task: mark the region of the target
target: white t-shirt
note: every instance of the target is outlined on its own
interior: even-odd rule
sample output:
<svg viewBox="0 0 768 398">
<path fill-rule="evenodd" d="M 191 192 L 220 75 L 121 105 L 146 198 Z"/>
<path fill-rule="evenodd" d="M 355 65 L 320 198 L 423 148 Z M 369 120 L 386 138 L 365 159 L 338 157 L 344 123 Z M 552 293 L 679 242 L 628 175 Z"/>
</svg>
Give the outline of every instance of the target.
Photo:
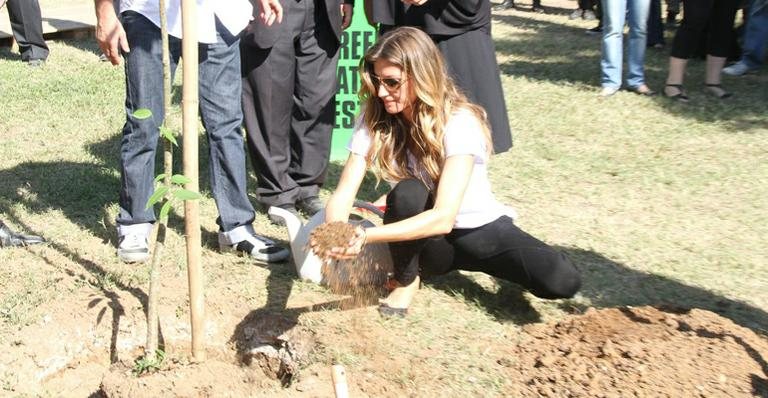
<svg viewBox="0 0 768 398">
<path fill-rule="evenodd" d="M 249 0 L 197 0 L 197 29 L 198 39 L 200 43 L 212 44 L 217 42 L 215 18 L 217 17 L 232 35 L 237 35 L 246 27 L 251 18 L 253 9 Z M 131 10 L 142 14 L 160 28 L 159 4 L 158 0 L 120 0 L 120 12 Z M 166 16 L 169 35 L 182 39 L 181 0 L 166 0 Z"/>
<path fill-rule="evenodd" d="M 487 175 L 487 166 L 488 158 L 486 144 L 479 121 L 469 110 L 459 110 L 451 116 L 445 128 L 445 133 L 443 141 L 445 158 L 458 155 L 474 155 L 474 165 L 467 188 L 454 224 L 454 228 L 476 228 L 491 222 L 503 215 L 507 215 L 514 219 L 517 215 L 514 209 L 503 205 L 494 198 Z M 368 130 L 362 121 L 362 116 L 358 121 L 347 148 L 350 152 L 366 157 L 371 144 L 371 138 Z M 409 167 L 414 174 L 422 172 L 415 162 L 415 158 L 409 155 Z"/>
</svg>

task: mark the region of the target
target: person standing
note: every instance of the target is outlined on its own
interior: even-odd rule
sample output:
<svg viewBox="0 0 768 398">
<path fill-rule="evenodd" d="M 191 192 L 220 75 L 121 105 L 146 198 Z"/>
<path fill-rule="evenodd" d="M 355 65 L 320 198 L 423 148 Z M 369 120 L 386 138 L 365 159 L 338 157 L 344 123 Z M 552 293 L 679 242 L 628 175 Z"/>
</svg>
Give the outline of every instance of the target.
<svg viewBox="0 0 768 398">
<path fill-rule="evenodd" d="M 38 0 L 8 0 L 7 4 L 9 17 L 14 38 L 19 45 L 22 61 L 27 63 L 31 67 L 38 67 L 44 64 L 49 54 L 49 49 L 43 37 L 42 22 L 41 12 Z"/>
<path fill-rule="evenodd" d="M 740 76 L 758 70 L 762 65 L 766 55 L 766 48 L 768 45 L 768 0 L 753 0 L 749 9 L 749 17 L 746 24 L 743 41 L 743 52 L 740 60 L 732 65 L 726 67 L 721 71 L 725 74 L 733 76 Z"/>
<path fill-rule="evenodd" d="M 285 2 L 285 22 L 270 27 L 253 21 L 249 26 L 240 45 L 242 64 L 242 106 L 247 137 L 248 148 L 257 178 L 257 196 L 266 211 L 271 206 L 280 207 L 297 214 L 297 209 L 310 216 L 323 209 L 324 205 L 317 196 L 326 176 L 330 157 L 331 138 L 335 115 L 336 73 L 342 32 L 350 25 L 353 11 L 353 0 L 298 0 Z M 270 215 L 270 220 L 276 224 L 282 224 L 282 220 Z"/>
<path fill-rule="evenodd" d="M 117 255 L 123 262 L 142 262 L 149 258 L 148 240 L 155 218 L 154 210 L 145 207 L 153 190 L 156 152 L 160 125 L 164 119 L 163 96 L 162 50 L 158 0 L 121 0 L 119 20 L 112 0 L 95 0 L 97 18 L 96 37 L 101 49 L 114 65 L 120 64 L 121 56 L 125 59 L 126 89 L 125 111 L 126 117 L 120 151 L 121 165 L 120 209 L 117 220 L 119 242 Z M 241 128 L 239 34 L 251 17 L 252 5 L 246 0 L 198 0 L 197 14 L 199 49 L 199 107 L 209 144 L 211 192 L 218 208 L 219 246 L 224 251 L 233 250 L 247 254 L 260 261 L 282 261 L 290 255 L 288 250 L 255 233 L 252 224 L 255 214 L 246 192 L 245 153 Z M 167 6 L 170 57 L 172 75 L 176 68 L 181 54 L 181 4 L 176 0 Z M 275 0 L 260 0 L 262 21 L 269 23 L 281 17 L 281 9 Z M 145 108 L 151 110 L 152 116 L 146 119 L 134 118 L 134 111 Z"/>
<path fill-rule="evenodd" d="M 644 61 L 646 46 L 646 34 L 650 4 L 650 0 L 602 0 L 603 26 L 603 33 L 601 67 L 602 74 L 601 79 L 602 89 L 599 95 L 606 97 L 613 95 L 621 88 L 622 82 L 623 54 L 623 32 L 626 21 L 629 25 L 628 56 L 627 78 L 626 82 L 629 90 L 641 95 L 655 95 L 654 91 L 645 84 L 644 67 Z"/>
<path fill-rule="evenodd" d="M 706 60 L 704 85 L 707 92 L 718 99 L 726 99 L 733 95 L 721 86 L 721 72 L 724 66 L 732 44 L 734 32 L 733 28 L 738 2 L 731 0 L 698 0 L 698 1 L 683 1 L 684 17 L 673 41 L 671 55 L 669 59 L 669 69 L 663 94 L 668 98 L 681 102 L 688 102 L 689 98 L 683 86 L 684 78 L 688 60 L 696 51 L 702 38 L 706 37 Z M 709 30 L 704 37 L 707 28 Z"/>
<path fill-rule="evenodd" d="M 449 72 L 456 83 L 465 93 L 471 101 L 483 107 L 487 113 L 491 128 L 493 148 L 494 153 L 507 152 L 512 146 L 512 137 L 494 44 L 491 34 L 491 4 L 489 0 L 453 0 L 441 1 L 409 0 L 366 0 L 370 3 L 371 11 L 369 22 L 380 24 L 380 34 L 399 26 L 411 26 L 420 28 L 428 34 L 437 45 L 446 61 Z"/>
</svg>

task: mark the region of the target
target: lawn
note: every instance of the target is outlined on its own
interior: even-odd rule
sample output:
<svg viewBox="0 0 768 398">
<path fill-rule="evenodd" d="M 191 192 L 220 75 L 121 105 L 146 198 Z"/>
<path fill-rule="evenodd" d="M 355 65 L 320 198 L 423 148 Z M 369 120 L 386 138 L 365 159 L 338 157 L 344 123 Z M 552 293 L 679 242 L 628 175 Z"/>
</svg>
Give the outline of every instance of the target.
<svg viewBox="0 0 768 398">
<path fill-rule="evenodd" d="M 724 79 L 724 85 L 736 95 L 725 101 L 706 95 L 703 86 L 703 61 L 693 60 L 686 75 L 691 104 L 621 92 L 610 98 L 599 98 L 599 39 L 583 33 L 592 23 L 566 19 L 572 2 L 559 1 L 544 15 L 515 11 L 494 14 L 494 33 L 515 148 L 492 158 L 491 177 L 498 198 L 517 209 L 521 228 L 568 253 L 583 273 L 583 289 L 575 299 L 555 301 L 539 300 L 511 284 L 474 273 L 451 274 L 425 283 L 407 320 L 381 321 L 371 306 L 347 310 L 315 309 L 314 304 L 339 299 L 321 287 L 295 280 L 291 263 L 266 266 L 216 251 L 216 210 L 205 178 L 201 181 L 204 197 L 201 207 L 209 325 L 206 329 L 212 352 L 224 352 L 239 323 L 264 311 L 285 311 L 297 325 L 314 330 L 318 345 L 307 364 L 344 363 L 350 375 L 367 376 L 392 389 L 382 394 L 505 396 L 510 383 L 485 348 L 526 339 L 526 325 L 556 320 L 593 308 L 666 304 L 711 310 L 764 336 L 768 331 L 768 248 L 768 73 Z M 30 69 L 5 47 L 0 51 L 0 218 L 16 229 L 45 236 L 51 243 L 40 247 L 0 250 L 0 344 L 9 348 L 0 355 L 0 387 L 8 394 L 92 391 L 111 362 L 132 361 L 145 333 L 142 305 L 146 298 L 148 266 L 121 264 L 115 257 L 115 227 L 119 182 L 118 159 L 124 89 L 123 69 L 100 62 L 94 40 L 51 40 L 51 55 L 44 68 Z M 172 230 L 167 242 L 161 315 L 169 354 L 183 364 L 189 331 L 181 211 L 171 218 Z M 666 75 L 667 51 L 648 50 L 646 64 L 648 85 L 660 91 Z M 270 225 L 264 213 L 257 213 L 256 228 L 281 241 L 287 240 L 285 229 Z M 61 375 L 66 366 L 81 372 L 82 387 Z M 336 185 L 341 164 L 335 163 L 323 197 Z M 205 145 L 201 145 L 201 176 L 207 176 Z M 362 199 L 374 198 L 372 180 Z M 281 392 L 279 385 L 266 384 L 267 391 Z M 179 124 L 179 111 L 171 117 Z"/>
</svg>

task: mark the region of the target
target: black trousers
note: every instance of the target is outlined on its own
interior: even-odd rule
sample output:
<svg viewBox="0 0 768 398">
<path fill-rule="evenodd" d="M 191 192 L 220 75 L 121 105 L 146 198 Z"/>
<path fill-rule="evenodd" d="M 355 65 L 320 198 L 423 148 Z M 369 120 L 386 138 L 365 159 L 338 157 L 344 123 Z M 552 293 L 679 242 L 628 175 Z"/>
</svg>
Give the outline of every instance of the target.
<svg viewBox="0 0 768 398">
<path fill-rule="evenodd" d="M 565 255 L 516 227 L 510 217 L 503 216 L 490 223 L 474 229 L 455 229 L 446 235 L 413 241 L 393 242 L 389 244 L 394 266 L 395 280 L 404 285 L 410 284 L 418 274 L 425 277 L 443 274 L 456 270 L 478 271 L 519 284 L 538 297 L 550 299 L 572 297 L 580 287 L 580 275 L 569 259 Z M 384 224 L 402 220 L 423 212 L 433 206 L 432 196 L 424 184 L 416 179 L 399 182 L 388 195 Z"/>
<path fill-rule="evenodd" d="M 734 30 L 733 30 L 735 14 L 739 2 L 734 0 L 696 0 L 683 2 L 684 18 L 675 35 L 671 55 L 676 58 L 687 59 L 691 58 L 697 50 L 702 36 L 707 32 L 707 40 L 706 53 L 713 56 L 722 57 L 728 57 L 733 38 Z"/>
<path fill-rule="evenodd" d="M 8 0 L 7 4 L 11 25 L 13 35 L 19 46 L 21 55 L 23 61 L 27 62 L 31 60 L 45 60 L 49 53 L 48 47 L 43 37 L 41 12 L 38 0 Z"/>
<path fill-rule="evenodd" d="M 298 200 L 317 195 L 327 173 L 335 113 L 336 74 L 339 43 L 330 26 L 322 3 L 315 8 L 315 0 L 292 0 L 284 3 L 284 18 L 276 41 L 271 48 L 258 48 L 241 41 L 241 53 L 243 80 L 242 103 L 248 148 L 257 178 L 257 192 L 260 202 L 266 206 L 275 206 L 294 203 Z"/>
</svg>

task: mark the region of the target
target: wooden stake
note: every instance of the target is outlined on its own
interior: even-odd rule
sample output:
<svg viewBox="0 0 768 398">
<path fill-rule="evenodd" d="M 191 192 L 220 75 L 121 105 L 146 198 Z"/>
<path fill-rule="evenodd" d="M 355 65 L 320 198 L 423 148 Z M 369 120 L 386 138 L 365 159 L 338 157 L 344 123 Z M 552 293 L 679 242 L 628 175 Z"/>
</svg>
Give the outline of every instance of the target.
<svg viewBox="0 0 768 398">
<path fill-rule="evenodd" d="M 182 126 L 183 142 L 183 163 L 184 175 L 191 180 L 184 188 L 199 193 L 198 140 L 198 65 L 197 16 L 197 5 L 195 0 L 182 0 L 181 4 L 182 12 L 182 49 L 183 81 L 182 102 L 183 122 Z M 201 235 L 199 217 L 199 200 L 187 200 L 185 204 L 185 229 L 187 245 L 187 258 L 192 340 L 192 357 L 194 361 L 200 362 L 205 360 L 204 341 L 204 293 L 202 276 L 201 255 Z"/>
<path fill-rule="evenodd" d="M 332 368 L 332 381 L 333 379 L 335 398 L 349 398 L 348 388 L 345 369 L 342 365 L 333 365 Z"/>
</svg>

